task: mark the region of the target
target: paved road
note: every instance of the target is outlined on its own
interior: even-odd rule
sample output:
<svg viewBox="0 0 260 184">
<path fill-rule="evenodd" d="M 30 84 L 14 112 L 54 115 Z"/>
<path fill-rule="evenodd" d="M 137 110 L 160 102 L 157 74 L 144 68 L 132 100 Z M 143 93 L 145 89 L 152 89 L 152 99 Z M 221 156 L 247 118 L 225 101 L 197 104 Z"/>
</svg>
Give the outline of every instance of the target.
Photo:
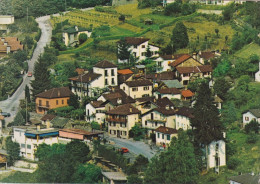
<svg viewBox="0 0 260 184">
<path fill-rule="evenodd" d="M 150 146 L 146 144 L 145 143 L 140 141 L 136 141 L 124 139 L 108 137 L 108 140 L 115 142 L 115 144 L 121 147 L 125 147 L 128 148 L 129 151 L 132 152 L 137 155 L 141 154 L 149 159 L 150 159 L 157 154 L 157 151 L 153 149 L 152 151 L 150 147 Z"/>
<path fill-rule="evenodd" d="M 52 30 L 51 26 L 49 22 L 50 16 L 45 16 L 36 19 L 42 32 L 41 37 L 33 54 L 32 59 L 28 61 L 29 69 L 29 71 L 33 71 L 35 62 L 36 62 L 40 54 L 44 53 L 44 47 L 48 44 L 49 44 L 51 40 Z M 17 90 L 11 97 L 4 101 L 0 101 L 0 109 L 5 112 L 10 112 L 12 117 L 6 118 L 6 122 L 11 122 L 15 116 L 17 112 L 19 104 L 19 100 L 24 98 L 24 91 L 25 85 L 30 85 L 30 81 L 34 78 L 32 77 L 27 77 L 27 75 L 23 76 L 23 82 L 19 88 Z"/>
</svg>

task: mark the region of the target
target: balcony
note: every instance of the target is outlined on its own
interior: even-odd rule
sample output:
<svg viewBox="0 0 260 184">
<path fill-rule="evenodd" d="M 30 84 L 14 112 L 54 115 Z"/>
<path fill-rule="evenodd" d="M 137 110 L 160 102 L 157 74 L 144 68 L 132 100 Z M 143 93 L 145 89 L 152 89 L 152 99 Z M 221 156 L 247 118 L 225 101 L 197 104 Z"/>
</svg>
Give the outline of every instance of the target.
<svg viewBox="0 0 260 184">
<path fill-rule="evenodd" d="M 40 108 L 42 108 L 49 109 L 50 107 L 50 105 L 48 104 L 45 105 L 36 103 L 36 106 Z"/>
<path fill-rule="evenodd" d="M 148 122 L 161 123 L 166 123 L 166 118 L 158 120 L 152 119 L 154 120 L 149 119 L 145 120 Z"/>
<path fill-rule="evenodd" d="M 127 119 L 123 118 L 115 118 L 110 117 L 106 118 L 106 121 L 113 122 L 119 122 L 126 123 L 127 121 Z"/>
</svg>

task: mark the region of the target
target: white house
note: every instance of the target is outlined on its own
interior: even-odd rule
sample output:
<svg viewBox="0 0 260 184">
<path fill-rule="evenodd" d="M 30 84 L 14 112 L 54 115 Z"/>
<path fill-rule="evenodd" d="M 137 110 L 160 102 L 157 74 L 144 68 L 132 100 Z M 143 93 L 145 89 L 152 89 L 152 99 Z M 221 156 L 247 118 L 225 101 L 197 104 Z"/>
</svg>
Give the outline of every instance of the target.
<svg viewBox="0 0 260 184">
<path fill-rule="evenodd" d="M 190 121 L 193 116 L 193 110 L 190 108 L 185 107 L 181 107 L 181 108 L 176 109 L 175 118 L 176 126 L 174 128 L 178 130 L 178 129 L 182 128 L 183 130 L 187 130 L 192 128 L 191 125 Z"/>
<path fill-rule="evenodd" d="M 219 167 L 221 166 L 225 166 L 226 164 L 226 145 L 224 141 L 222 140 L 217 140 L 219 141 L 214 141 L 209 144 L 208 147 L 208 167 L 211 168 L 215 168 L 217 173 L 218 171 L 219 173 Z"/>
<path fill-rule="evenodd" d="M 255 120 L 259 123 L 260 123 L 260 109 L 251 109 L 247 111 L 248 112 L 243 113 L 243 124 L 244 126 L 250 122 L 250 121 Z"/>
<path fill-rule="evenodd" d="M 161 126 L 155 129 L 156 142 L 156 145 L 165 147 L 170 145 L 171 140 L 173 137 L 177 137 L 177 135 L 178 131 L 175 129 L 167 127 Z"/>
<path fill-rule="evenodd" d="M 117 86 L 118 84 L 117 66 L 112 63 L 108 61 L 100 61 L 100 62 L 93 66 L 93 72 L 84 73 L 84 74 L 74 77 L 68 79 L 71 81 L 71 90 L 73 93 L 78 95 L 81 100 L 81 97 L 86 96 L 93 97 L 98 95 L 101 91 L 101 89 L 103 89 L 109 86 Z"/>
<path fill-rule="evenodd" d="M 165 71 L 169 71 L 171 70 L 171 66 L 168 65 L 174 61 L 174 56 L 170 55 L 163 55 L 161 56 L 156 59 L 155 58 L 156 64 L 156 73 L 160 73 Z"/>
<path fill-rule="evenodd" d="M 255 73 L 255 80 L 256 82 L 260 82 L 260 60 L 259 63 L 259 71 Z"/>
<path fill-rule="evenodd" d="M 28 126 L 13 127 L 13 135 L 12 140 L 20 145 L 20 156 L 22 156 L 28 159 L 34 160 L 35 159 L 35 155 L 34 155 L 36 151 L 38 146 L 43 143 L 50 145 L 55 144 L 53 143 L 58 143 L 58 139 L 59 133 L 58 129 L 50 128 L 49 129 L 48 125 L 46 129 L 40 129 L 40 125 L 37 125 L 37 128 L 28 127 Z"/>
<path fill-rule="evenodd" d="M 228 179 L 230 179 L 229 184 L 259 184 L 260 182 L 260 174 L 252 172 L 253 173 L 248 173 L 239 175 L 237 176 L 233 176 Z"/>
<path fill-rule="evenodd" d="M 72 27 L 71 27 L 65 30 L 64 29 L 63 36 L 63 40 L 66 46 L 68 46 L 78 43 L 78 38 L 81 33 L 85 33 L 88 37 L 88 38 L 90 37 L 92 32 L 89 29 L 76 26 Z"/>
<path fill-rule="evenodd" d="M 149 39 L 141 37 L 142 38 L 134 37 L 125 37 L 125 40 L 126 42 L 129 46 L 129 50 L 133 56 L 139 60 L 143 60 L 146 59 L 146 55 L 148 47 L 150 50 L 152 55 L 151 57 L 159 56 L 158 51 L 159 53 L 159 47 L 152 45 L 148 43 Z M 122 60 L 118 59 L 119 64 L 120 63 L 124 63 L 128 61 L 125 60 Z M 120 48 L 118 46 L 118 53 Z M 119 42 L 120 44 L 120 41 Z"/>
<path fill-rule="evenodd" d="M 92 102 L 87 104 L 86 107 L 86 121 L 92 122 L 93 121 L 94 121 L 100 124 L 104 122 L 106 116 L 105 114 L 106 110 L 105 109 L 105 105 L 106 103 L 102 101 L 92 101 Z"/>
<path fill-rule="evenodd" d="M 142 80 L 128 81 L 127 81 L 120 85 L 120 89 L 122 89 L 126 94 L 134 99 L 139 98 L 152 96 L 153 83 L 148 80 L 144 79 L 140 79 Z"/>
</svg>

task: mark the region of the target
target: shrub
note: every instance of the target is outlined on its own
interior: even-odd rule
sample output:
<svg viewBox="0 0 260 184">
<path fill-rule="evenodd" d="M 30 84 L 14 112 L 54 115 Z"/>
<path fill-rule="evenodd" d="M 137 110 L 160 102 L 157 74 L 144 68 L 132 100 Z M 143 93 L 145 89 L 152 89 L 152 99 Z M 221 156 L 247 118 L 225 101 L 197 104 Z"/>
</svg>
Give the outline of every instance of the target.
<svg viewBox="0 0 260 184">
<path fill-rule="evenodd" d="M 84 43 L 87 39 L 88 38 L 87 34 L 83 33 L 82 32 L 79 36 L 79 42 L 80 44 Z"/>
<path fill-rule="evenodd" d="M 246 126 L 245 124 L 245 130 L 248 135 L 250 132 L 258 133 L 259 131 L 259 123 L 255 120 L 250 121 Z"/>
<path fill-rule="evenodd" d="M 255 144 L 257 142 L 258 138 L 256 134 L 251 134 L 247 136 L 246 142 L 250 144 Z"/>
<path fill-rule="evenodd" d="M 96 122 L 91 122 L 91 128 L 93 129 L 100 130 L 100 125 Z"/>
<path fill-rule="evenodd" d="M 237 167 L 240 163 L 238 159 L 234 158 L 230 158 L 227 162 L 227 167 L 232 170 L 236 169 Z"/>
</svg>

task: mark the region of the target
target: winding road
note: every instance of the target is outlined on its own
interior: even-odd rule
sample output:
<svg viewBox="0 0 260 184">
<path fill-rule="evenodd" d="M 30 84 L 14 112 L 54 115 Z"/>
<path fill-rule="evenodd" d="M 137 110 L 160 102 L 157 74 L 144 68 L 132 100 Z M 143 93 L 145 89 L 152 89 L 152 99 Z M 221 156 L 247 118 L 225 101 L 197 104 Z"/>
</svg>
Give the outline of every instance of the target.
<svg viewBox="0 0 260 184">
<path fill-rule="evenodd" d="M 34 67 L 34 65 L 36 62 L 38 58 L 44 51 L 44 47 L 48 44 L 50 43 L 51 39 L 52 32 L 52 28 L 49 21 L 50 20 L 50 16 L 43 16 L 45 17 L 40 17 L 36 19 L 38 23 L 42 33 L 40 39 L 37 44 L 37 46 L 34 51 L 32 58 L 28 62 L 28 67 L 29 65 L 28 71 L 33 71 Z M 16 114 L 18 110 L 19 104 L 20 99 L 24 99 L 25 94 L 24 93 L 25 85 L 30 85 L 30 81 L 34 78 L 33 77 L 29 77 L 25 74 L 23 77 L 23 82 L 13 95 L 6 100 L 0 102 L 0 108 L 3 112 L 7 112 L 11 113 L 11 117 L 9 117 L 5 119 L 7 123 L 12 121 Z"/>
</svg>

